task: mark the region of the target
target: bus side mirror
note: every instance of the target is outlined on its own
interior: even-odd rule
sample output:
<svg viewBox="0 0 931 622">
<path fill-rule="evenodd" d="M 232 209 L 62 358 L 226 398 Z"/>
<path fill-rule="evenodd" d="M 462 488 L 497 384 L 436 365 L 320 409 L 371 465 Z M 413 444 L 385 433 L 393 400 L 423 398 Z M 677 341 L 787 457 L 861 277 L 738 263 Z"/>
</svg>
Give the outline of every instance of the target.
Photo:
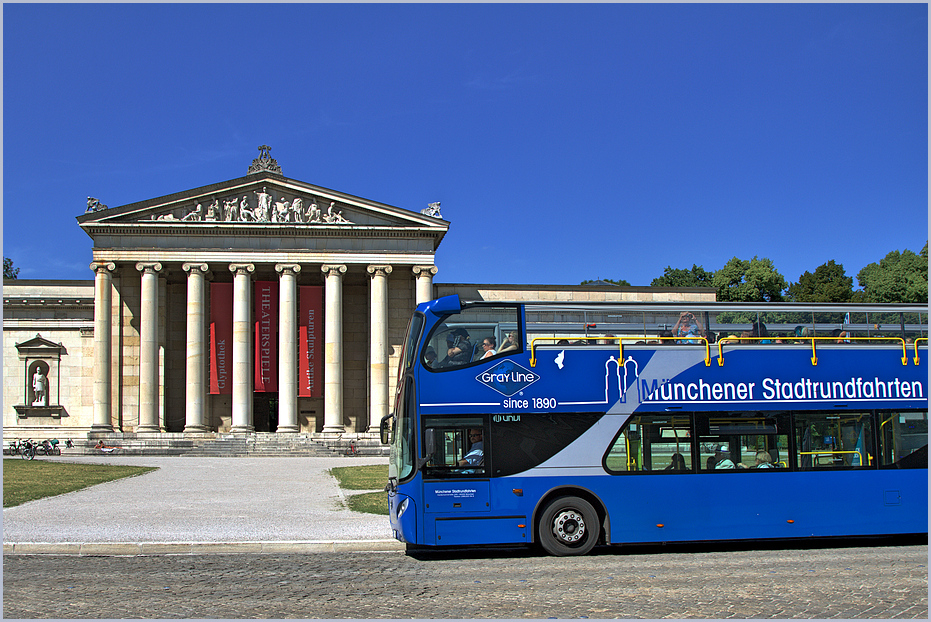
<svg viewBox="0 0 931 622">
<path fill-rule="evenodd" d="M 381 443 L 386 445 L 390 443 L 390 423 L 393 419 L 393 414 L 389 414 L 382 418 L 380 424 L 380 437 Z"/>
<path fill-rule="evenodd" d="M 431 460 L 436 451 L 436 441 L 435 436 L 436 430 L 431 428 L 425 429 L 424 444 L 424 455 L 418 462 L 418 469 Z"/>
</svg>

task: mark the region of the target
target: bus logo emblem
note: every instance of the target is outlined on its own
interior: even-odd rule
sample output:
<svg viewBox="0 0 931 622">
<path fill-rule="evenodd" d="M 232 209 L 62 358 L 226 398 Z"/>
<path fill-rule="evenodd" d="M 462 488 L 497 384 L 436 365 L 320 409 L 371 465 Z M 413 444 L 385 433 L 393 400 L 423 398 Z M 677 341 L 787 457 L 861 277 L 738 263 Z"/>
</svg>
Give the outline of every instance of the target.
<svg viewBox="0 0 931 622">
<path fill-rule="evenodd" d="M 479 374 L 476 378 L 479 382 L 498 392 L 506 397 L 510 397 L 529 386 L 542 377 L 512 361 L 506 360 Z"/>
</svg>

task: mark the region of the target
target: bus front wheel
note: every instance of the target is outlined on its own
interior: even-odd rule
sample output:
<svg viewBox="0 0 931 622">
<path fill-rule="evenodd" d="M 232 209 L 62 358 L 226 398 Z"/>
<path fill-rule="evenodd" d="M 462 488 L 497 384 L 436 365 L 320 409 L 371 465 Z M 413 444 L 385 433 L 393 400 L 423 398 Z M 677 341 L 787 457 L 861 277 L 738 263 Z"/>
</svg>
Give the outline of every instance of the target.
<svg viewBox="0 0 931 622">
<path fill-rule="evenodd" d="M 538 531 L 540 544 L 547 553 L 557 556 L 584 555 L 591 551 L 600 536 L 600 527 L 598 514 L 592 505 L 581 498 L 568 496 L 558 498 L 549 503 L 541 515 Z"/>
</svg>

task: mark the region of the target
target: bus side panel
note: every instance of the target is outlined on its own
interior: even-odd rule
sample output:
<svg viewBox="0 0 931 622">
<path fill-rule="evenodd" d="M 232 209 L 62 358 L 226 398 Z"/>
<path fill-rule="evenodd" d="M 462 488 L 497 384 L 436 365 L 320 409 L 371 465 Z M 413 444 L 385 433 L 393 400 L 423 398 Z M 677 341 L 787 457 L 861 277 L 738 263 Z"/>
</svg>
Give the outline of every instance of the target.
<svg viewBox="0 0 931 622">
<path fill-rule="evenodd" d="M 612 543 L 719 540 L 926 533 L 928 521 L 927 470 L 908 470 L 821 472 L 741 472 L 671 475 L 643 475 L 573 478 L 509 478 L 509 485 L 522 486 L 527 499 L 539 499 L 550 491 L 573 486 L 591 491 L 602 501 L 609 515 Z"/>
</svg>

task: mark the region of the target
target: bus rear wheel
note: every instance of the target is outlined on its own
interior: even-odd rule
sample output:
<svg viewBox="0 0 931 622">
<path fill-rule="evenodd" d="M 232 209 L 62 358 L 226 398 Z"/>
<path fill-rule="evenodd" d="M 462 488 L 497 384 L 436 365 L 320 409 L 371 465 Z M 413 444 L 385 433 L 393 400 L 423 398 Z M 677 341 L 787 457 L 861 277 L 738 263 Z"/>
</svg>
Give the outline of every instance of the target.
<svg viewBox="0 0 931 622">
<path fill-rule="evenodd" d="M 581 498 L 568 496 L 555 499 L 547 505 L 541 516 L 538 528 L 540 544 L 546 552 L 556 556 L 584 555 L 590 552 L 599 539 L 600 531 L 599 517 L 593 506 Z"/>
</svg>

